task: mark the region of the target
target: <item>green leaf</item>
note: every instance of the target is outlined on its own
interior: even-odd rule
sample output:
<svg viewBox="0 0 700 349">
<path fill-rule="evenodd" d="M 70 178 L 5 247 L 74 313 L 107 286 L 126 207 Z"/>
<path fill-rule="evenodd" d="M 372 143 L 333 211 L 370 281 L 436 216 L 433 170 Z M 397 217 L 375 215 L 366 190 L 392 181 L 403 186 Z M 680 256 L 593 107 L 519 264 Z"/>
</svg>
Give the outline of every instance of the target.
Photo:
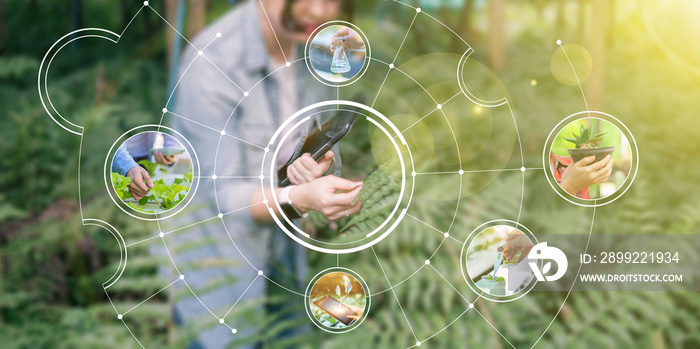
<svg viewBox="0 0 700 349">
<path fill-rule="evenodd" d="M 159 165 L 146 159 L 143 160 L 139 161 L 138 164 L 144 167 L 147 171 L 150 177 L 153 177 L 155 172 L 155 168 Z"/>
</svg>

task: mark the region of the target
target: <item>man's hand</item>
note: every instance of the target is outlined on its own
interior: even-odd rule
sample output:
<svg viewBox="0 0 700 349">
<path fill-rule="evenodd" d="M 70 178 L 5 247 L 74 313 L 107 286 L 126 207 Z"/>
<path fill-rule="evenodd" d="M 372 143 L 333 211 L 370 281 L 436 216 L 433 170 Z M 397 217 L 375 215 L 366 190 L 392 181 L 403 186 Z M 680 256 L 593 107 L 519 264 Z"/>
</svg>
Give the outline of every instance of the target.
<svg viewBox="0 0 700 349">
<path fill-rule="evenodd" d="M 582 190 L 594 184 L 603 183 L 607 181 L 611 174 L 613 163 L 612 157 L 609 155 L 599 162 L 593 163 L 595 156 L 590 156 L 580 160 L 569 166 L 562 175 L 560 185 L 564 190 L 573 195 Z"/>
<path fill-rule="evenodd" d="M 155 161 L 155 162 L 162 165 L 171 165 L 176 161 L 177 157 L 178 156 L 174 155 L 167 156 L 158 151 L 157 151 L 153 153 Z"/>
<path fill-rule="evenodd" d="M 514 231 L 509 232 L 506 239 L 506 243 L 503 247 L 503 254 L 506 259 L 511 259 L 515 257 L 518 253 L 518 252 L 522 251 L 518 258 L 517 262 L 521 262 L 522 260 L 526 258 L 533 246 L 533 244 L 529 237 L 522 232 L 516 229 L 512 230 Z"/>
<path fill-rule="evenodd" d="M 336 38 L 340 38 L 342 41 L 345 49 L 364 49 L 365 45 L 361 37 L 354 30 L 347 27 L 341 27 L 333 36 L 331 40 L 332 49 L 336 49 L 333 45 Z"/>
<path fill-rule="evenodd" d="M 127 177 L 131 178 L 131 181 L 128 187 L 130 192 L 134 199 L 139 200 L 145 196 L 146 196 L 150 189 L 154 186 L 152 181 L 148 174 L 148 172 L 140 166 L 133 166 L 126 174 Z"/>
<path fill-rule="evenodd" d="M 291 183 L 295 185 L 299 185 L 311 182 L 315 179 L 319 178 L 328 171 L 333 160 L 334 155 L 332 151 L 329 151 L 317 162 L 313 159 L 309 153 L 306 153 L 292 163 L 287 169 L 287 175 Z"/>
<path fill-rule="evenodd" d="M 361 203 L 352 204 L 361 189 L 363 184 L 362 182 L 355 182 L 331 175 L 329 175 L 314 180 L 308 183 L 300 185 L 294 188 L 289 192 L 289 196 L 292 202 L 297 208 L 303 212 L 313 210 L 321 213 L 331 220 L 334 221 L 359 212 L 361 207 Z"/>
<path fill-rule="evenodd" d="M 364 311 L 364 309 L 359 307 L 347 304 L 343 304 L 344 306 L 349 308 L 349 309 L 355 313 L 355 315 L 347 315 L 347 317 L 355 320 L 359 320 L 361 318 Z"/>
</svg>

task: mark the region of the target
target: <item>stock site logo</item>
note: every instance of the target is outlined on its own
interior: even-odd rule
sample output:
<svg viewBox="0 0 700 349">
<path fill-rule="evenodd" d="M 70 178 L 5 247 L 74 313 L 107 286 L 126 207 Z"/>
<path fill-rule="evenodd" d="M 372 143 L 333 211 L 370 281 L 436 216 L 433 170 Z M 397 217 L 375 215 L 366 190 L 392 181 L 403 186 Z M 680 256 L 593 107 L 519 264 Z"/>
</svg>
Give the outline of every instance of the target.
<svg viewBox="0 0 700 349">
<path fill-rule="evenodd" d="M 568 261 L 566 255 L 559 249 L 555 247 L 549 247 L 546 242 L 541 242 L 534 246 L 528 255 L 528 262 L 535 276 L 538 281 L 555 281 L 560 279 L 566 272 L 568 265 Z M 544 276 L 551 270 L 552 264 L 553 260 L 557 265 L 557 270 L 554 275 Z M 544 264 L 541 271 L 537 265 L 539 260 L 548 260 Z"/>
</svg>

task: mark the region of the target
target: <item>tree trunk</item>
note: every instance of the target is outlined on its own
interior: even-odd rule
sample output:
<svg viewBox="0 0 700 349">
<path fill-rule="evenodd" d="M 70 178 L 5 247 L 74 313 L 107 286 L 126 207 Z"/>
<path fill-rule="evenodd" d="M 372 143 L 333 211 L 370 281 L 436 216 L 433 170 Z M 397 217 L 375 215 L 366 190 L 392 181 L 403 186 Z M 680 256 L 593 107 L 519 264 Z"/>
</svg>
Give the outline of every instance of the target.
<svg viewBox="0 0 700 349">
<path fill-rule="evenodd" d="M 565 1 L 563 0 L 556 0 L 556 31 L 558 36 L 561 37 L 565 28 Z"/>
<path fill-rule="evenodd" d="M 178 8 L 179 0 L 165 0 L 165 19 L 174 27 L 176 27 L 177 19 Z M 169 68 L 172 61 L 173 48 L 175 40 L 177 33 L 165 23 L 166 34 L 167 56 L 167 63 Z"/>
<path fill-rule="evenodd" d="M 489 43 L 489 59 L 492 69 L 496 72 L 502 72 L 505 67 L 506 42 L 505 41 L 505 0 L 492 0 L 488 3 Z"/>
<path fill-rule="evenodd" d="M 188 8 L 189 12 L 187 24 L 187 35 L 188 39 L 191 39 L 204 28 L 206 21 L 206 14 L 207 0 L 190 0 Z"/>
<path fill-rule="evenodd" d="M 131 11 L 131 6 L 129 6 L 131 2 L 127 0 L 120 0 L 120 10 L 121 24 L 121 28 L 126 28 L 127 24 L 129 23 Z"/>
<path fill-rule="evenodd" d="M 6 44 L 5 13 L 5 2 L 4 0 L 0 0 L 0 56 L 4 53 Z"/>
<path fill-rule="evenodd" d="M 593 63 L 593 67 L 591 75 L 586 85 L 586 93 L 589 109 L 594 110 L 602 110 L 604 91 L 604 80 L 606 52 L 607 32 L 609 8 L 608 0 L 592 0 L 592 11 L 595 15 L 595 21 L 591 27 L 592 27 L 589 47 Z"/>
<path fill-rule="evenodd" d="M 586 26 L 586 11 L 587 7 L 586 0 L 578 0 L 577 5 L 578 3 L 578 14 L 577 33 L 581 34 L 585 32 Z"/>
<path fill-rule="evenodd" d="M 463 39 L 469 43 L 473 44 L 472 39 L 471 19 L 473 11 L 474 4 L 474 0 L 466 0 L 465 4 L 460 12 L 456 33 Z M 457 37 L 453 37 L 452 43 L 452 47 L 456 50 L 462 45 L 461 41 Z"/>
</svg>

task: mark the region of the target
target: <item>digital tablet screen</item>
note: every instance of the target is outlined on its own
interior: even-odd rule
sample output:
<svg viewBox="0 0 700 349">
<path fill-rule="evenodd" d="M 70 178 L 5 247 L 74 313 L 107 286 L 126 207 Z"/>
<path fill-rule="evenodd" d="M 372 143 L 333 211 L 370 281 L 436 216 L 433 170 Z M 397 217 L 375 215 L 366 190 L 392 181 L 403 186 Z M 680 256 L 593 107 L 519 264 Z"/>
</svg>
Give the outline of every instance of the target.
<svg viewBox="0 0 700 349">
<path fill-rule="evenodd" d="M 329 296 L 327 296 L 322 298 L 315 301 L 314 304 L 334 317 L 346 325 L 349 325 L 354 319 L 348 317 L 348 315 L 356 315 L 353 311 L 336 300 Z"/>
</svg>

